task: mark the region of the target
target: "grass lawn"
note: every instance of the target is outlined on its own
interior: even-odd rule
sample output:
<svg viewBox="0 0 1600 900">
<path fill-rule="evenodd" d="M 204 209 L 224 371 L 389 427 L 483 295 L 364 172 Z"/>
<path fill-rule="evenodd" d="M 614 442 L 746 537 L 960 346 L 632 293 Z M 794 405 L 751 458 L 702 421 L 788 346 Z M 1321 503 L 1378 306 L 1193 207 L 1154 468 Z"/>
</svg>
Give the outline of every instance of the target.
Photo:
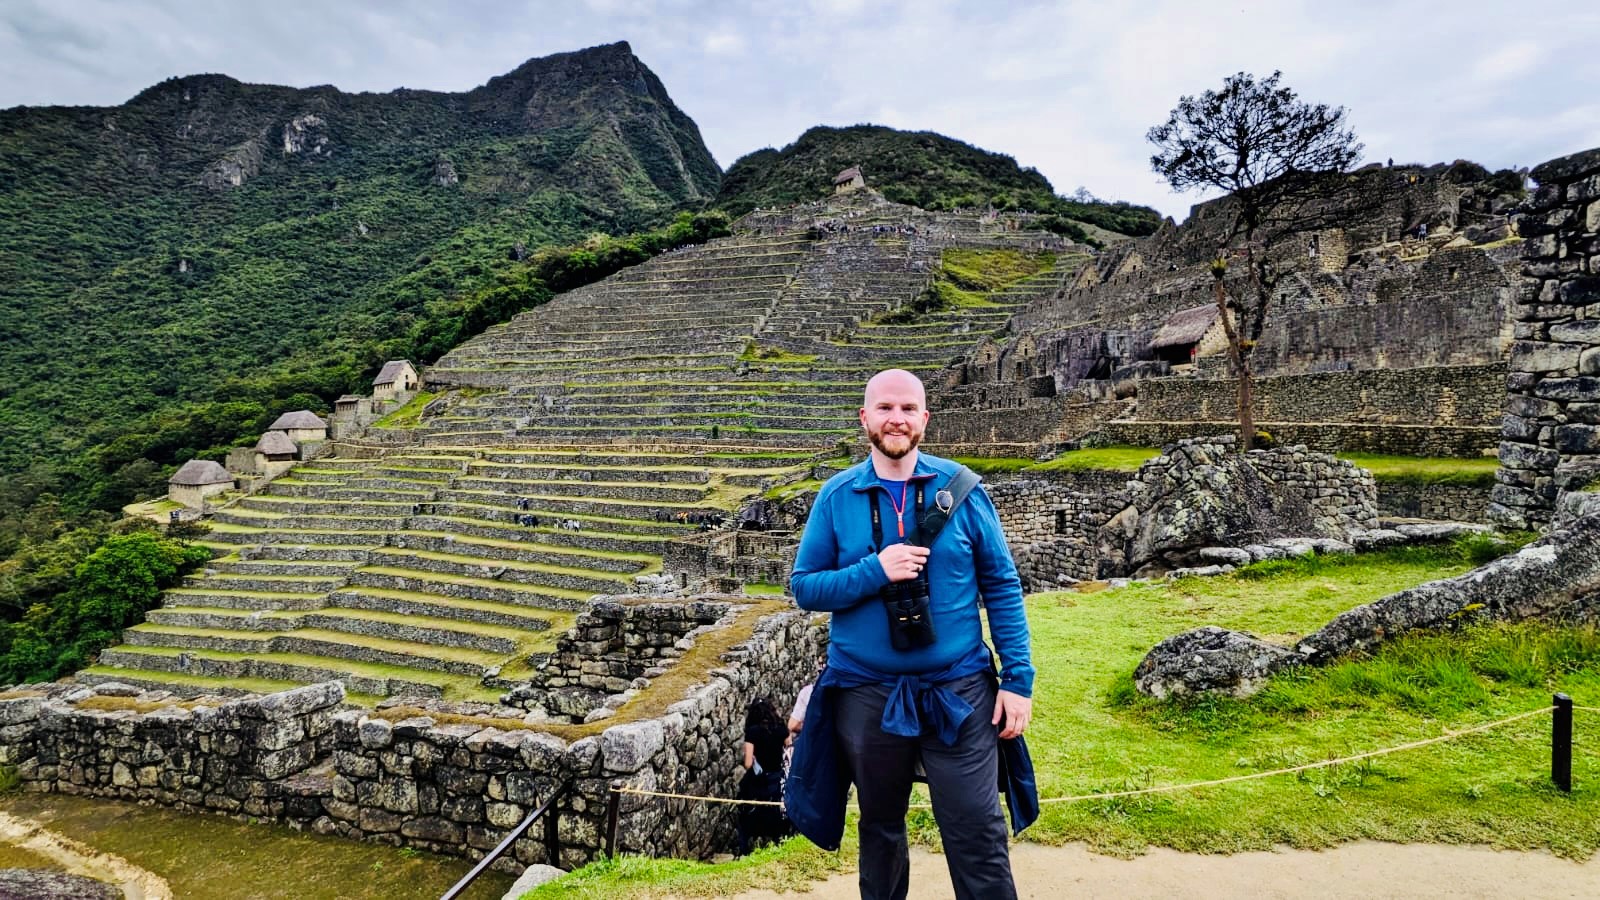
<svg viewBox="0 0 1600 900">
<path fill-rule="evenodd" d="M 1497 457 L 1457 458 L 1431 458 L 1351 453 L 1341 453 L 1340 457 L 1372 472 L 1377 480 L 1423 484 L 1452 484 L 1488 487 L 1493 485 L 1498 462 Z"/>
<path fill-rule="evenodd" d="M 1037 668 L 1036 719 L 1028 737 L 1044 798 L 1216 779 L 1316 761 L 1423 739 L 1549 704 L 1552 690 L 1565 690 L 1581 705 L 1600 705 L 1600 638 L 1594 631 L 1536 625 L 1475 627 L 1450 635 L 1420 635 L 1396 641 L 1369 658 L 1280 677 L 1251 700 L 1151 701 L 1133 692 L 1130 673 L 1154 642 L 1194 626 L 1216 624 L 1287 642 L 1320 626 L 1334 614 L 1408 586 L 1467 570 L 1463 551 L 1445 546 L 1264 564 L 1227 576 L 1104 590 L 1039 594 L 1029 598 Z M 1584 748 L 1600 738 L 1600 714 L 1577 713 L 1573 794 L 1562 795 L 1549 784 L 1549 719 L 1540 716 L 1435 746 L 1351 764 L 1232 785 L 1138 798 L 1051 804 L 1021 839 L 1045 843 L 1083 841 L 1101 852 L 1128 856 L 1153 845 L 1200 852 L 1231 852 L 1289 845 L 1314 849 L 1356 839 L 1486 844 L 1506 848 L 1541 848 L 1580 859 L 1600 849 L 1600 756 Z M 839 854 L 823 853 L 801 839 L 724 865 L 633 859 L 597 864 L 534 895 L 620 898 L 663 893 L 717 897 L 749 887 L 795 886 L 828 872 L 854 868 L 853 834 Z M 930 813 L 912 811 L 913 840 L 938 844 Z"/>
<path fill-rule="evenodd" d="M 1491 487 L 1499 461 L 1493 457 L 1465 458 L 1438 458 L 1346 453 L 1338 456 L 1371 471 L 1377 480 L 1423 484 L 1451 484 Z M 1123 446 L 1112 446 L 1067 451 L 1044 463 L 1021 457 L 957 457 L 960 461 L 982 474 L 1070 470 L 1135 471 L 1145 462 L 1159 455 L 1159 448 Z"/>
<path fill-rule="evenodd" d="M 1073 471 L 1092 470 L 1134 472 L 1145 462 L 1159 455 L 1161 450 L 1155 448 L 1120 446 L 1110 446 L 1067 451 L 1044 463 L 1022 457 L 959 457 L 955 459 L 981 474 L 993 474 L 1023 472 Z"/>
<path fill-rule="evenodd" d="M 420 424 L 421 413 L 426 405 L 437 396 L 434 392 L 420 391 L 404 405 L 392 411 L 375 422 L 372 427 L 381 429 L 402 428 L 413 428 Z"/>
</svg>

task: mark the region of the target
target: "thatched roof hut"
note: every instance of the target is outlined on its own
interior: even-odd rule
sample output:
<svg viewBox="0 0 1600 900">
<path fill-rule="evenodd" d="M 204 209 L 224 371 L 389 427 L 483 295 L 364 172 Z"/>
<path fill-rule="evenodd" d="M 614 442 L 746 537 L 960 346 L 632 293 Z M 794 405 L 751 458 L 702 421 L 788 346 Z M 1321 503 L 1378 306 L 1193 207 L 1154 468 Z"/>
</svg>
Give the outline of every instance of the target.
<svg viewBox="0 0 1600 900">
<path fill-rule="evenodd" d="M 255 446 L 256 451 L 269 457 L 286 455 L 293 456 L 298 453 L 298 446 L 284 431 L 272 430 L 264 433 Z"/>
<path fill-rule="evenodd" d="M 232 485 L 233 477 L 222 465 L 214 461 L 204 460 L 190 460 L 181 466 L 169 479 L 169 486 L 194 487 L 224 483 Z"/>
</svg>

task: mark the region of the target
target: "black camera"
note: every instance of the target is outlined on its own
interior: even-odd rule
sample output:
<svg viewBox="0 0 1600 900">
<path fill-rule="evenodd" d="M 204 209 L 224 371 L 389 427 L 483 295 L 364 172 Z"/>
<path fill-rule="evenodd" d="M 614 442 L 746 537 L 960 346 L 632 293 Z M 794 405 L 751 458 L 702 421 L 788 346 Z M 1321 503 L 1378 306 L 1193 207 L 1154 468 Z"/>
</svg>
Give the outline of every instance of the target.
<svg viewBox="0 0 1600 900">
<path fill-rule="evenodd" d="M 889 634 L 893 647 L 898 651 L 910 651 L 935 644 L 936 634 L 931 620 L 928 575 L 922 570 L 915 579 L 890 583 L 881 589 L 880 594 L 888 616 Z"/>
</svg>

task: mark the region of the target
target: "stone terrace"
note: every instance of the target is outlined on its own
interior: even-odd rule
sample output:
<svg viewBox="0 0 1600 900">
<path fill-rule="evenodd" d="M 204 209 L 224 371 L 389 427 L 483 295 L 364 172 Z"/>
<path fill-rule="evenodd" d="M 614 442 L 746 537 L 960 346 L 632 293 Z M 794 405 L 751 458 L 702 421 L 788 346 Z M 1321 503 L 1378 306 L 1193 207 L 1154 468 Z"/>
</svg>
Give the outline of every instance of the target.
<svg viewBox="0 0 1600 900">
<path fill-rule="evenodd" d="M 591 596 L 634 592 L 659 573 L 666 543 L 770 487 L 806 477 L 814 463 L 856 433 L 860 389 L 871 372 L 895 364 L 929 375 L 1004 325 L 1012 311 L 1060 287 L 1086 256 L 1061 252 L 1055 268 L 963 308 L 878 321 L 921 296 L 950 246 L 1032 246 L 1054 238 L 998 231 L 973 221 L 965 232 L 946 223 L 942 236 L 895 227 L 906 208 L 856 199 L 849 229 L 824 234 L 745 226 L 737 236 L 668 254 L 555 300 L 457 347 L 426 372 L 428 388 L 445 396 L 414 428 L 349 439 L 216 514 L 208 541 L 219 555 L 80 676 L 87 682 L 122 681 L 191 695 L 271 691 L 313 682 L 339 679 L 358 703 L 401 695 L 490 702 L 523 681 Z"/>
<path fill-rule="evenodd" d="M 632 590 L 635 576 L 657 574 L 665 541 L 693 530 L 690 514 L 725 510 L 775 479 L 798 477 L 812 453 L 713 456 L 691 452 L 636 454 L 615 449 L 433 448 L 385 452 L 348 444 L 340 449 L 384 455 L 325 458 L 304 463 L 266 489 L 217 514 L 208 543 L 223 555 L 181 587 L 167 592 L 163 604 L 79 678 L 163 686 L 185 694 L 275 690 L 320 680 L 341 679 L 360 702 L 392 694 L 491 701 L 526 671 L 528 654 L 548 650 L 588 597 Z"/>
</svg>

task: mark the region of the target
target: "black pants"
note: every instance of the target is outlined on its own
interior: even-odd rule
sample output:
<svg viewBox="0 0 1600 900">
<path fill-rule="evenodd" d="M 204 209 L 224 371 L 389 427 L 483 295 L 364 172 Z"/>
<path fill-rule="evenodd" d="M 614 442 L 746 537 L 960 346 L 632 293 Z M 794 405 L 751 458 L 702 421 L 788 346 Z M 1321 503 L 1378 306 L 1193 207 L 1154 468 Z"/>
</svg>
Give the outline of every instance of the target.
<svg viewBox="0 0 1600 900">
<path fill-rule="evenodd" d="M 836 712 L 838 750 L 856 787 L 860 813 L 859 883 L 862 900 L 905 900 L 909 889 L 909 864 L 905 819 L 916 760 L 922 760 L 954 890 L 958 900 L 1016 898 L 1008 856 L 1007 827 L 999 805 L 997 728 L 990 723 L 996 690 L 991 673 L 978 673 L 947 685 L 973 707 L 954 746 L 946 747 L 934 734 L 911 739 L 883 732 L 880 725 L 889 686 L 873 685 L 839 691 Z"/>
</svg>

